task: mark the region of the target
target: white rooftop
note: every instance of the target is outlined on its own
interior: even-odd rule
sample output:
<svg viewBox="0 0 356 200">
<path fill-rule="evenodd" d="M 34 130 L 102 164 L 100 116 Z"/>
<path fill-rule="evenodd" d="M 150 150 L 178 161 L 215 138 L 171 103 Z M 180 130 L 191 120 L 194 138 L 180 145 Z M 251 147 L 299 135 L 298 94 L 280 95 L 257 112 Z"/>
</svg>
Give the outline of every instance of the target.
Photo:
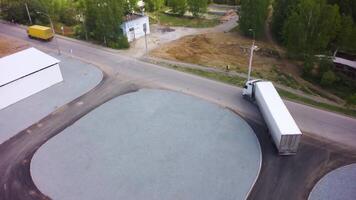
<svg viewBox="0 0 356 200">
<path fill-rule="evenodd" d="M 337 63 L 341 64 L 346 65 L 355 69 L 356 69 L 356 61 L 348 60 L 343 58 L 337 57 L 336 57 L 332 60 L 336 63 Z"/>
<path fill-rule="evenodd" d="M 17 79 L 53 65 L 59 63 L 59 60 L 34 48 L 29 48 L 27 49 L 8 56 L 0 58 L 0 86 L 4 85 Z"/>
<path fill-rule="evenodd" d="M 256 83 L 261 91 L 265 91 L 261 93 L 268 108 L 277 126 L 283 134 L 301 134 L 301 132 L 287 108 L 282 100 L 279 95 L 272 83 L 270 82 L 262 81 L 264 82 L 260 82 Z"/>
</svg>

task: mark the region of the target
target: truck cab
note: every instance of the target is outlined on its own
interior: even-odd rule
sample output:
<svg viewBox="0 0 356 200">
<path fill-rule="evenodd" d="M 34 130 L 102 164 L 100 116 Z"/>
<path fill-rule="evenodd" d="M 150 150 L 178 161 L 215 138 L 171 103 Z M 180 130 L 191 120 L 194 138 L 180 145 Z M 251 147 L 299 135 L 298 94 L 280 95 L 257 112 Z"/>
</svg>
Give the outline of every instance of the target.
<svg viewBox="0 0 356 200">
<path fill-rule="evenodd" d="M 243 95 L 243 97 L 251 101 L 255 100 L 254 99 L 254 87 L 255 83 L 262 81 L 261 79 L 258 79 L 254 80 L 250 80 L 246 82 L 244 87 L 242 95 Z"/>
</svg>

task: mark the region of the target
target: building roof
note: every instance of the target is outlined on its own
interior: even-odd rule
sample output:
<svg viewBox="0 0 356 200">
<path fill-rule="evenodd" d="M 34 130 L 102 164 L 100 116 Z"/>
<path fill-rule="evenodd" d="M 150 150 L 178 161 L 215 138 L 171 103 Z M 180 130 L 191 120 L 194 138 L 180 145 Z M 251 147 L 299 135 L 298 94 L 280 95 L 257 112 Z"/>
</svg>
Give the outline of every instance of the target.
<svg viewBox="0 0 356 200">
<path fill-rule="evenodd" d="M 124 22 L 131 21 L 144 17 L 147 17 L 145 16 L 140 14 L 132 13 L 130 14 L 129 14 L 123 17 L 125 18 L 123 20 Z"/>
<path fill-rule="evenodd" d="M 22 77 L 36 72 L 40 70 L 59 63 L 60 61 L 53 57 L 38 50 L 34 48 L 29 48 L 27 49 L 8 56 L 4 57 L 0 59 L 0 87 Z"/>
<path fill-rule="evenodd" d="M 343 58 L 337 57 L 336 56 L 333 60 L 334 63 L 345 65 L 350 67 L 356 69 L 356 61 L 348 60 Z"/>
</svg>

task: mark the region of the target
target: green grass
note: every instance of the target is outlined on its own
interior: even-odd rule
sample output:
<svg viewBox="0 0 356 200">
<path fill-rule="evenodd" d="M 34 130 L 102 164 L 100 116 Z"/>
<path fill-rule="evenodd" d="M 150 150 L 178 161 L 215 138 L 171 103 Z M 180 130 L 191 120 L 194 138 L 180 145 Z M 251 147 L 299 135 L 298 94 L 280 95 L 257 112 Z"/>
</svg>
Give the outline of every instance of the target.
<svg viewBox="0 0 356 200">
<path fill-rule="evenodd" d="M 217 19 L 212 19 L 196 18 L 183 16 L 183 17 L 178 16 L 164 13 L 158 13 L 156 15 L 160 24 L 168 26 L 178 26 L 194 28 L 202 28 L 213 27 L 219 24 L 219 20 Z"/>
<path fill-rule="evenodd" d="M 220 81 L 226 83 L 234 85 L 241 87 L 243 87 L 244 83 L 245 83 L 246 79 L 239 77 L 234 76 L 230 76 L 215 72 L 210 72 L 198 69 L 188 68 L 177 66 L 176 65 L 171 67 L 172 68 L 180 71 L 189 73 L 204 77 L 211 79 Z"/>
<path fill-rule="evenodd" d="M 277 89 L 279 93 L 283 98 L 315 107 L 334 112 L 340 113 L 351 116 L 356 117 L 356 110 L 349 109 L 337 106 L 319 102 L 315 101 L 311 99 L 300 96 L 282 89 Z M 230 76 L 223 74 L 215 72 L 210 72 L 198 69 L 187 68 L 179 66 L 174 65 L 169 67 L 177 70 L 193 74 L 211 79 L 230 84 L 241 87 L 243 87 L 246 80 L 243 78 L 235 76 Z"/>
<path fill-rule="evenodd" d="M 281 89 L 278 89 L 279 94 L 283 97 L 287 99 L 288 99 L 299 102 L 316 107 L 331 111 L 344 114 L 351 116 L 356 117 L 356 110 L 350 109 L 345 108 L 337 106 L 319 102 L 303 97 L 297 95 Z"/>
</svg>

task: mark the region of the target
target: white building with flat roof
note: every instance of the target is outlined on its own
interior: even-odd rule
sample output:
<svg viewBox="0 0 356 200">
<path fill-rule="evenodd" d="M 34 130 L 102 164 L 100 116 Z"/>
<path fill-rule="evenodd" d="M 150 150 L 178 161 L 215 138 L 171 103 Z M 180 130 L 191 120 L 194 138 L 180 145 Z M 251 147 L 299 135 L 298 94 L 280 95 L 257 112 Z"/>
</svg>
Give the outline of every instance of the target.
<svg viewBox="0 0 356 200">
<path fill-rule="evenodd" d="M 145 28 L 146 30 L 146 34 L 150 34 L 150 28 L 149 21 L 149 17 L 145 15 L 137 14 L 130 14 L 126 16 L 122 25 L 121 26 L 122 29 L 125 36 L 126 35 L 127 37 L 129 42 L 131 42 L 141 37 L 145 36 Z"/>
<path fill-rule="evenodd" d="M 64 80 L 63 79 L 59 65 L 59 60 L 34 48 L 30 48 L 2 58 L 0 58 L 0 109 L 6 108 L 6 107 L 32 95 Z"/>
</svg>

